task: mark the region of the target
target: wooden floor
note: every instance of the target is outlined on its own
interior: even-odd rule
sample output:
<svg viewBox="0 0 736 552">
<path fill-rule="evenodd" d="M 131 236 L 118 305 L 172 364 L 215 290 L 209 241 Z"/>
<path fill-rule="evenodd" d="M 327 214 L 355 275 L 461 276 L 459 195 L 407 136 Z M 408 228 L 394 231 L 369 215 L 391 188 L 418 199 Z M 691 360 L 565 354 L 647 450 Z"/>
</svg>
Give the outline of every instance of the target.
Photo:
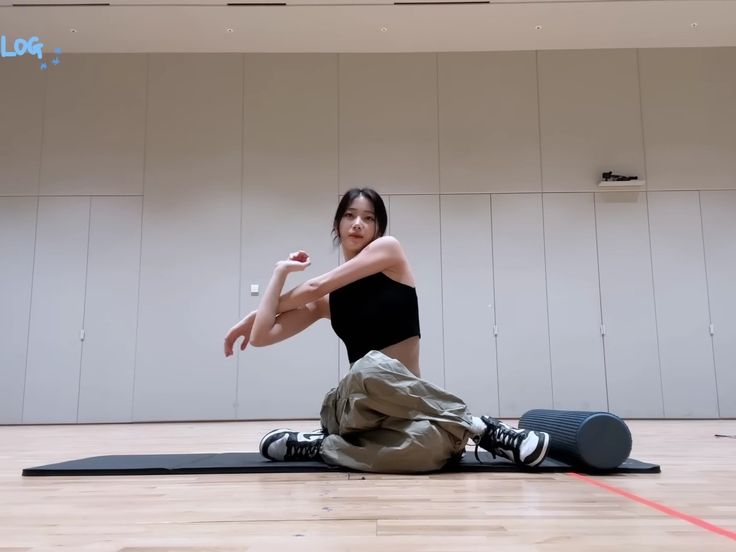
<svg viewBox="0 0 736 552">
<path fill-rule="evenodd" d="M 629 551 L 633 550 L 702 551 L 736 550 L 736 439 L 716 438 L 714 434 L 736 434 L 736 420 L 728 421 L 631 421 L 635 458 L 662 464 L 662 474 L 590 478 L 693 517 L 693 523 L 567 474 L 454 474 L 430 476 L 402 476 L 346 474 L 137 476 L 119 477 L 21 477 L 21 468 L 93 455 L 166 452 L 216 452 L 257 450 L 258 438 L 269 428 L 286 426 L 313 430 L 316 422 L 241 422 L 65 426 L 0 427 L 0 551 L 40 551 L 66 549 L 78 551 L 278 551 L 282 550 L 349 551 L 423 551 L 537 550 L 569 552 L 579 550 Z M 699 519 L 713 525 L 710 530 L 697 524 Z"/>
</svg>

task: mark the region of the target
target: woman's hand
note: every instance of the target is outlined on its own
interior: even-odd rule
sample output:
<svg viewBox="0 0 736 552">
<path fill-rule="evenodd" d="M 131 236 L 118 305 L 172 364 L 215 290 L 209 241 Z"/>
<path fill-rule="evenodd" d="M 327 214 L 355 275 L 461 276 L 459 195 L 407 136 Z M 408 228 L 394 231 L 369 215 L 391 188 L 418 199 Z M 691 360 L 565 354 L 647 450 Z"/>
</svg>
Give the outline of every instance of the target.
<svg viewBox="0 0 736 552">
<path fill-rule="evenodd" d="M 240 345 L 240 350 L 245 350 L 245 349 L 249 342 L 252 329 L 255 318 L 256 312 L 254 311 L 247 316 L 240 322 L 232 328 L 229 331 L 225 338 L 224 347 L 225 356 L 228 357 L 233 355 L 233 348 L 237 340 L 243 336 L 243 340 Z"/>
<path fill-rule="evenodd" d="M 305 270 L 312 263 L 309 255 L 305 252 L 301 250 L 290 254 L 288 259 L 277 262 L 276 266 L 286 271 L 287 273 L 301 271 Z"/>
</svg>

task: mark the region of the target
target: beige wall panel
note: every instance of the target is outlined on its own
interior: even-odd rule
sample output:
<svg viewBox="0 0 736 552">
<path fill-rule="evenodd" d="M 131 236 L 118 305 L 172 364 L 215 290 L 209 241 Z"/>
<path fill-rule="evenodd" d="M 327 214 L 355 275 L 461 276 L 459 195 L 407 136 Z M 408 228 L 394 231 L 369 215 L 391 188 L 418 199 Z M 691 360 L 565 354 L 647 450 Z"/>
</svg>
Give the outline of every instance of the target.
<svg viewBox="0 0 736 552">
<path fill-rule="evenodd" d="M 736 191 L 721 191 L 703 192 L 699 195 L 703 227 L 710 313 L 713 335 L 713 350 L 715 363 L 719 413 L 721 417 L 736 418 L 736 336 L 736 290 L 733 285 L 736 279 L 736 222 Z"/>
<path fill-rule="evenodd" d="M 644 158 L 636 51 L 632 50 L 546 51 L 538 53 L 539 87 L 542 154 L 543 191 L 597 191 L 602 172 L 611 170 L 617 174 L 644 176 Z"/>
<path fill-rule="evenodd" d="M 78 423 L 127 422 L 131 420 L 135 356 L 140 264 L 142 197 L 92 197 L 91 202 L 84 319 L 85 338 L 82 347 L 79 389 Z"/>
<path fill-rule="evenodd" d="M 644 130 L 647 160 L 647 185 L 649 190 L 687 190 L 736 189 L 736 48 L 702 48 L 698 49 L 653 49 L 640 51 L 641 80 Z"/>
<path fill-rule="evenodd" d="M 5 58 L 0 63 L 0 149 L 0 195 L 34 195 L 38 193 L 43 120 L 44 92 L 46 84 L 46 74 L 40 69 L 36 59 L 28 56 L 20 59 Z"/>
<path fill-rule="evenodd" d="M 152 55 L 150 59 L 149 99 L 141 267 L 141 280 L 133 420 L 160 420 L 233 418 L 235 414 L 235 361 L 224 358 L 222 346 L 225 333 L 238 315 L 239 259 L 241 210 L 242 56 L 233 54 L 213 55 Z"/>
<path fill-rule="evenodd" d="M 493 269 L 496 323 L 498 332 L 496 340 L 500 415 L 506 417 L 519 417 L 531 408 L 553 408 L 550 352 L 549 321 L 546 282 L 542 194 L 494 194 L 491 199 L 493 247 Z"/>
<path fill-rule="evenodd" d="M 718 417 L 717 386 L 714 359 L 713 341 L 708 329 L 712 321 L 710 316 L 701 209 L 699 193 L 688 191 L 648 193 L 648 207 L 655 303 L 665 417 L 708 418 Z"/>
<path fill-rule="evenodd" d="M 245 117 L 241 303 L 241 315 L 256 309 L 268 284 L 276 262 L 301 249 L 310 253 L 312 264 L 306 271 L 288 276 L 284 291 L 307 279 L 331 270 L 337 265 L 337 250 L 332 245 L 330 231 L 338 198 L 337 173 L 337 55 L 256 55 L 245 55 Z M 338 382 L 338 341 L 327 320 L 320 320 L 305 331 L 281 343 L 264 348 L 249 348 L 239 357 L 238 418 L 317 418 L 323 394 Z M 251 294 L 250 287 L 253 283 L 259 286 L 258 294 Z"/>
<path fill-rule="evenodd" d="M 537 94 L 536 55 L 532 52 L 486 52 L 480 53 L 440 54 L 438 63 L 439 89 L 440 187 L 442 193 L 520 192 L 541 191 L 538 105 Z"/>
<path fill-rule="evenodd" d="M 36 232 L 27 359 L 22 423 L 77 423 L 83 319 L 88 248 L 90 197 L 49 197 L 39 199 Z"/>
<path fill-rule="evenodd" d="M 443 335 L 445 359 L 445 381 L 448 390 L 460 396 L 474 414 L 499 415 L 498 377 L 496 359 L 496 341 L 493 334 L 493 326 L 495 322 L 492 255 L 491 202 L 490 195 L 445 195 L 440 197 L 443 321 Z"/>
<path fill-rule="evenodd" d="M 20 423 L 22 416 L 28 342 L 36 231 L 37 205 L 38 199 L 34 197 L 2 197 L 0 203 L 0 285 L 0 424 Z"/>
<path fill-rule="evenodd" d="M 339 126 L 340 186 L 341 192 L 356 186 L 370 186 L 385 194 L 437 193 L 439 189 L 438 178 L 437 83 L 437 59 L 435 54 L 347 54 L 339 56 Z"/>
<path fill-rule="evenodd" d="M 111 55 L 64 55 L 62 64 L 48 71 L 48 91 L 46 97 L 45 123 L 40 191 L 44 195 L 141 195 L 143 185 L 143 173 L 146 96 L 146 56 L 121 54 Z"/>
<path fill-rule="evenodd" d="M 622 417 L 663 417 L 664 413 L 658 345 L 646 195 L 644 192 L 601 192 L 595 195 L 597 247 L 598 251 L 602 318 L 605 333 L 604 340 L 607 391 L 610 411 Z"/>
<path fill-rule="evenodd" d="M 608 410 L 608 401 L 602 339 L 599 275 L 595 226 L 594 195 L 587 193 L 548 193 L 542 197 L 550 353 L 552 372 L 552 389 L 555 408 L 566 410 Z"/>
</svg>

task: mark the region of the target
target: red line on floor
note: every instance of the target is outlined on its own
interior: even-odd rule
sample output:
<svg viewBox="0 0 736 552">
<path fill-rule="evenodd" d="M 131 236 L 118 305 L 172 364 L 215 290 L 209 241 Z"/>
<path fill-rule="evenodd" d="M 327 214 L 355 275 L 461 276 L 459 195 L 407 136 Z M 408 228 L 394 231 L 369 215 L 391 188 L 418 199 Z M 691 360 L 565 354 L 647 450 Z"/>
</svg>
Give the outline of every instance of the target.
<svg viewBox="0 0 736 552">
<path fill-rule="evenodd" d="M 569 473 L 568 475 L 577 479 L 624 497 L 659 511 L 665 514 L 682 520 L 712 532 L 736 541 L 736 532 L 731 531 L 715 525 L 697 517 L 680 512 L 662 504 L 656 502 L 639 496 L 617 487 L 612 486 L 583 475 L 576 473 Z"/>
</svg>

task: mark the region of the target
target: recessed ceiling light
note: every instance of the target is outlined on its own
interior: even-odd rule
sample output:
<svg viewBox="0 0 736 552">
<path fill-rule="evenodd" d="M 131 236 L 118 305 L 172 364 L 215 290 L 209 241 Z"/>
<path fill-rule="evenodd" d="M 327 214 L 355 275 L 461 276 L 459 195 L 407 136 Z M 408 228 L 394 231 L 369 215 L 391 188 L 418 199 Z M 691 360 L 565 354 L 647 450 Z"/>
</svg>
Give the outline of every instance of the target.
<svg viewBox="0 0 736 552">
<path fill-rule="evenodd" d="M 380 27 L 380 31 L 383 32 L 387 32 L 388 30 L 389 29 L 385 26 L 381 26 L 383 27 Z"/>
<path fill-rule="evenodd" d="M 72 33 L 76 33 L 78 32 L 77 29 L 73 28 L 71 28 L 70 31 Z"/>
<path fill-rule="evenodd" d="M 229 33 L 233 33 L 234 31 L 234 29 L 232 28 L 226 28 L 226 31 Z"/>
<path fill-rule="evenodd" d="M 698 27 L 698 23 L 696 22 L 691 23 L 691 28 L 696 29 Z"/>
<path fill-rule="evenodd" d="M 535 25 L 535 30 L 541 30 L 543 29 L 542 25 L 537 25 L 536 27 Z"/>
</svg>

